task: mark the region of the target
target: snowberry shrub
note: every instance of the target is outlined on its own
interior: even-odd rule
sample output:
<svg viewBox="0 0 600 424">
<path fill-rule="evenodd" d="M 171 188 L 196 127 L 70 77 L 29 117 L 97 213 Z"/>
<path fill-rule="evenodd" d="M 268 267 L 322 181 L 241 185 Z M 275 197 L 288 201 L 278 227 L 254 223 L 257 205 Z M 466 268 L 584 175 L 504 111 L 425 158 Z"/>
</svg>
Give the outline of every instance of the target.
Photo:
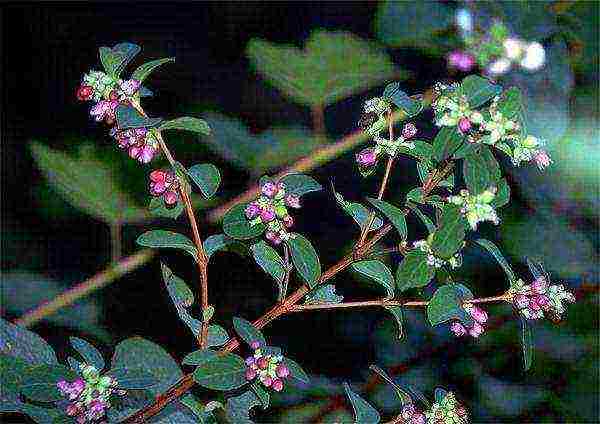
<svg viewBox="0 0 600 424">
<path fill-rule="evenodd" d="M 199 227 L 191 201 L 197 189 L 204 198 L 212 198 L 221 183 L 220 171 L 212 164 L 185 165 L 177 161 L 169 149 L 165 134 L 174 130 L 207 134 L 211 131 L 205 121 L 188 116 L 170 120 L 149 117 L 140 100 L 151 92 L 144 86 L 149 73 L 173 59 L 158 59 L 138 67 L 127 80 L 121 75 L 140 48 L 125 42 L 112 48 L 102 47 L 99 54 L 104 70 L 85 73 L 75 97 L 90 104 L 90 117 L 107 125 L 110 137 L 133 159 L 148 167 L 148 188 L 151 210 L 173 220 L 185 212 L 190 225 L 191 237 L 157 227 L 138 236 L 137 244 L 154 249 L 176 249 L 189 255 L 198 268 L 198 282 L 193 290 L 163 262 L 161 276 L 179 317 L 197 341 L 199 349 L 186 355 L 181 365 L 194 368 L 187 375 L 163 348 L 136 336 L 117 345 L 109 367 L 96 347 L 81 339 L 70 339 L 78 357 L 69 357 L 66 365 L 59 363 L 52 348 L 37 335 L 2 320 L 3 410 L 25 413 L 38 422 L 213 422 L 224 419 L 233 422 L 249 422 L 252 407 L 268 408 L 270 399 L 292 384 L 310 385 L 309 376 L 281 348 L 270 346 L 260 330 L 280 316 L 326 309 L 380 307 L 386 309 L 397 322 L 402 337 L 402 314 L 406 308 L 421 308 L 432 326 L 442 326 L 456 336 L 484 337 L 488 315 L 486 303 L 509 303 L 522 324 L 523 364 L 528 369 L 534 356 L 529 323 L 547 317 L 557 322 L 575 297 L 562 285 L 554 284 L 538 262 L 528 261 L 532 276 L 519 278 L 493 242 L 477 237 L 475 232 L 480 226 L 501 224 L 501 209 L 510 202 L 510 190 L 495 156 L 506 155 L 515 166 L 535 164 L 542 171 L 552 163 L 540 140 L 527 132 L 519 89 L 506 89 L 476 74 L 450 85 L 438 84 L 423 95 L 406 95 L 397 83 L 388 84 L 380 97 L 366 101 L 360 124 L 372 142 L 356 154 L 357 170 L 366 178 L 374 175 L 380 163 L 386 164 L 375 197 L 366 196 L 366 204 L 348 201 L 334 191 L 335 201 L 361 228 L 352 252 L 324 270 L 309 235 L 294 232 L 294 222 L 301 219 L 302 198 L 323 189 L 311 176 L 291 173 L 280 178 L 262 177 L 255 199 L 233 206 L 223 218 L 223 233 L 206 236 Z M 254 323 L 234 316 L 231 332 L 212 322 L 216 310 L 209 302 L 209 263 L 214 254 L 223 250 L 244 251 L 277 284 L 279 295 L 273 307 Z M 467 423 L 470 415 L 459 394 L 436 388 L 433 404 L 413 390 L 398 386 L 382 369 L 372 365 L 372 370 L 396 389 L 401 406 L 389 423 Z M 491 297 L 475 297 L 465 281 L 455 281 L 451 272 L 462 265 L 463 250 L 480 247 L 495 258 L 506 274 L 508 284 Z M 421 183 L 409 192 L 402 206 L 384 200 L 390 176 L 400 155 L 415 159 Z M 357 271 L 382 288 L 384 295 L 367 301 L 347 301 L 335 292 L 332 277 L 348 269 Z M 382 420 L 379 412 L 344 383 L 357 423 L 376 423 Z M 420 139 L 416 125 L 406 121 L 398 131 L 397 122 L 410 120 L 431 106 L 438 131 L 432 141 Z M 394 247 L 378 254 L 399 253 L 403 258 L 393 271 L 382 261 L 373 258 L 374 248 L 385 235 L 394 240 Z M 414 213 L 430 234 L 423 240 L 411 240 L 405 217 Z M 213 394 L 214 400 L 204 404 L 188 392 L 196 383 Z M 425 299 L 412 298 L 426 285 L 435 288 L 432 297 Z M 169 162 L 168 169 L 154 169 L 153 160 L 163 154 Z"/>
</svg>

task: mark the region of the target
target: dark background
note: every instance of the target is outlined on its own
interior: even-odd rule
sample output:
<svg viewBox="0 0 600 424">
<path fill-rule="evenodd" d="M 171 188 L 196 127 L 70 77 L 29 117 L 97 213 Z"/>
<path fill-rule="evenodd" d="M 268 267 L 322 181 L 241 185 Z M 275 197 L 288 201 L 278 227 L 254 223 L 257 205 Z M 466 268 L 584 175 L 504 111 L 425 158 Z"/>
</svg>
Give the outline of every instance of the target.
<svg viewBox="0 0 600 424">
<path fill-rule="evenodd" d="M 142 45 L 142 52 L 135 62 L 174 55 L 178 61 L 153 75 L 151 85 L 156 94 L 145 107 L 158 117 L 186 111 L 219 110 L 240 118 L 255 132 L 272 125 L 300 123 L 310 127 L 309 111 L 289 102 L 252 72 L 244 53 L 249 40 L 256 37 L 299 45 L 314 28 L 347 30 L 366 38 L 373 38 L 372 24 L 377 8 L 376 2 L 208 3 L 77 3 L 3 4 L 2 11 L 2 271 L 27 270 L 63 282 L 65 287 L 87 278 L 106 266 L 110 259 L 108 227 L 66 206 L 44 183 L 27 147 L 32 139 L 71 152 L 82 139 L 93 140 L 101 149 L 115 149 L 104 128 L 88 119 L 87 107 L 77 102 L 74 95 L 82 74 L 92 68 L 99 69 L 97 47 L 127 41 Z M 369 365 L 382 357 L 375 347 L 386 315 L 381 311 L 301 314 L 281 318 L 265 331 L 272 344 L 281 346 L 309 372 L 335 380 L 364 381 Z M 158 259 L 93 295 L 102 309 L 100 325 L 110 333 L 109 340 L 97 340 L 107 354 L 118 340 L 137 334 L 162 345 L 178 359 L 195 348 L 193 338 L 177 319 L 161 283 Z M 526 378 L 515 365 L 521 361 L 516 323 L 507 323 L 511 336 L 498 334 L 479 351 L 470 341 L 451 343 L 425 352 L 406 366 L 426 366 L 430 375 L 409 380 L 430 393 L 435 385 L 452 388 L 469 403 L 478 386 L 473 381 L 478 372 L 459 373 L 451 365 L 461 358 L 478 357 L 474 369 L 481 366 L 490 350 L 505 356 L 485 364 L 491 377 L 516 385 Z M 211 302 L 217 307 L 216 322 L 228 328 L 232 314 L 254 320 L 273 304 L 275 293 L 270 281 L 248 261 L 226 253 L 216 256 L 209 270 Z M 356 232 L 350 220 L 338 211 L 330 195 L 325 192 L 307 199 L 296 231 L 307 234 L 318 248 L 324 267 L 335 262 L 348 247 Z M 334 179 L 338 190 L 355 199 L 375 190 L 374 182 L 358 179 L 352 163 L 352 153 L 312 173 L 322 183 Z M 178 144 L 177 156 L 182 162 L 213 161 L 223 170 L 225 197 L 242 191 L 250 182 L 247 174 L 227 164 L 199 144 Z M 414 93 L 446 75 L 444 60 L 395 49 L 391 57 L 419 77 L 406 83 Z M 362 103 L 369 91 L 337 103 L 326 110 L 326 123 L 331 140 L 355 130 Z M 482 272 L 475 278 L 480 296 L 496 294 L 504 279 L 489 260 L 475 254 L 466 258 L 467 265 Z M 399 198 L 415 185 L 415 169 L 402 161 L 391 183 L 391 196 Z M 62 353 L 70 331 L 51 324 L 40 324 L 33 328 Z M 196 277 L 187 259 L 167 253 L 161 257 L 193 286 Z M 335 279 L 340 292 L 355 300 L 373 296 L 373 292 L 355 290 L 355 280 L 344 273 Z M 515 412 L 501 412 L 508 422 L 529 422 L 547 403 Z M 129 226 L 124 229 L 124 254 L 135 251 L 135 237 L 155 223 L 143 227 Z M 597 316 L 588 312 L 568 317 L 588 333 L 597 327 Z M 432 339 L 442 334 L 433 332 L 408 342 L 436 346 Z M 526 210 L 518 187 L 513 187 L 515 211 Z M 552 405 L 555 420 L 563 420 L 569 407 Z M 583 231 L 595 231 L 597 222 L 583 219 L 577 223 Z M 416 332 L 424 316 L 416 314 L 407 319 Z M 173 231 L 188 232 L 183 219 L 172 226 Z M 533 377 L 533 384 L 548 384 L 543 372 Z M 587 355 L 596 353 L 597 343 L 591 338 Z M 509 308 L 491 308 L 508 319 Z M 583 417 L 597 415 L 597 401 Z M 204 235 L 220 232 L 215 226 L 201 230 Z M 561 384 L 549 388 L 560 400 Z M 132 186 L 143 187 L 144 181 L 131 181 Z M 576 396 L 563 401 L 580 404 Z M 274 415 L 266 415 L 263 422 L 272 422 Z M 421 130 L 427 134 L 430 127 L 422 123 Z M 597 306 L 595 295 L 590 305 Z"/>
</svg>

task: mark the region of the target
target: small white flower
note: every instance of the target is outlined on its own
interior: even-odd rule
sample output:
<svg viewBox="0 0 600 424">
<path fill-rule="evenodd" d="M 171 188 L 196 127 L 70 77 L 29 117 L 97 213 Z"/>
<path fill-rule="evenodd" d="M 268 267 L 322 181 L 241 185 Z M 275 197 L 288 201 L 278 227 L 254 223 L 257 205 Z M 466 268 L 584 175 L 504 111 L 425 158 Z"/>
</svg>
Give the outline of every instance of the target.
<svg viewBox="0 0 600 424">
<path fill-rule="evenodd" d="M 520 66 L 530 71 L 534 71 L 538 70 L 544 66 L 545 62 L 545 49 L 540 43 L 536 42 L 532 42 L 527 45 L 524 56 L 520 63 Z"/>
<path fill-rule="evenodd" d="M 508 59 L 512 60 L 516 60 L 520 59 L 524 52 L 524 48 L 525 46 L 523 42 L 519 39 L 515 38 L 508 38 L 504 40 L 503 46 L 505 51 L 505 55 Z"/>
<path fill-rule="evenodd" d="M 502 75 L 506 73 L 510 70 L 511 66 L 511 62 L 508 58 L 502 57 L 489 64 L 486 69 L 487 73 L 493 76 L 497 76 Z"/>
<path fill-rule="evenodd" d="M 457 27 L 461 29 L 464 33 L 470 33 L 473 29 L 473 20 L 471 12 L 465 8 L 461 8 L 456 11 L 455 20 Z"/>
</svg>

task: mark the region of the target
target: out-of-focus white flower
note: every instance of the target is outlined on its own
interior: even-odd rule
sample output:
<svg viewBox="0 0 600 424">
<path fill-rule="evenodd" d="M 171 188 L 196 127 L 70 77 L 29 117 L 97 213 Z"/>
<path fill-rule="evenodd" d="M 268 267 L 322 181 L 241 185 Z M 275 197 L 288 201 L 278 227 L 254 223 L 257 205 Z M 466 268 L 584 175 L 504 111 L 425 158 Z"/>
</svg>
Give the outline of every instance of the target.
<svg viewBox="0 0 600 424">
<path fill-rule="evenodd" d="M 517 60 L 521 58 L 524 52 L 525 45 L 522 40 L 515 38 L 508 38 L 503 42 L 503 46 L 505 51 L 505 55 L 508 59 L 513 60 Z"/>
<path fill-rule="evenodd" d="M 465 8 L 461 8 L 456 11 L 455 18 L 455 22 L 458 28 L 465 33 L 470 33 L 473 29 L 473 20 L 471 12 Z"/>
<path fill-rule="evenodd" d="M 486 69 L 487 73 L 493 76 L 497 76 L 502 75 L 509 71 L 511 67 L 511 62 L 508 58 L 502 57 L 490 63 Z"/>
<path fill-rule="evenodd" d="M 520 63 L 520 66 L 530 71 L 535 71 L 541 68 L 545 63 L 545 49 L 540 43 L 536 42 L 532 42 L 527 45 L 524 56 Z"/>
</svg>

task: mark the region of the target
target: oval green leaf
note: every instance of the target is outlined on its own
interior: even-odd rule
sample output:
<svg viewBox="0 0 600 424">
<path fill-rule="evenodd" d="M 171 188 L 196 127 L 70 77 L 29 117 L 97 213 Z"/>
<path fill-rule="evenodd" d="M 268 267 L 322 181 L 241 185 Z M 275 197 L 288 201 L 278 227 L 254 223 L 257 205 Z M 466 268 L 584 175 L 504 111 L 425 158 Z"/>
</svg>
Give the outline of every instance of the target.
<svg viewBox="0 0 600 424">
<path fill-rule="evenodd" d="M 257 223 L 254 225 L 250 225 L 250 221 L 246 217 L 245 212 L 246 204 L 239 204 L 232 207 L 226 214 L 223 219 L 223 232 L 234 239 L 243 240 L 254 238 L 262 234 L 266 227 L 264 223 Z"/>
<path fill-rule="evenodd" d="M 187 170 L 187 173 L 198 187 L 206 199 L 210 198 L 216 193 L 221 181 L 221 176 L 217 167 L 212 164 L 198 164 L 191 167 Z"/>
<path fill-rule="evenodd" d="M 298 272 L 310 287 L 316 285 L 321 274 L 321 268 L 318 256 L 316 251 L 310 242 L 303 236 L 293 232 L 290 239 L 285 242 L 289 246 L 291 253 L 292 261 Z"/>
<path fill-rule="evenodd" d="M 383 287 L 386 291 L 386 298 L 393 298 L 394 294 L 394 279 L 390 270 L 384 263 L 378 260 L 366 260 L 351 264 L 352 269 L 367 277 Z"/>
<path fill-rule="evenodd" d="M 406 255 L 398 267 L 396 274 L 396 283 L 397 287 L 401 292 L 414 287 L 418 288 L 426 286 L 434 276 L 435 272 L 435 268 L 427 264 L 427 257 L 426 253 L 419 250 L 413 250 Z"/>
<path fill-rule="evenodd" d="M 216 390 L 232 390 L 240 387 L 247 383 L 245 376 L 246 365 L 243 359 L 236 355 L 228 353 L 200 365 L 196 369 L 193 374 L 194 381 L 200 385 L 209 389 Z"/>
<path fill-rule="evenodd" d="M 144 233 L 137 238 L 136 243 L 142 246 L 153 248 L 174 248 L 183 250 L 196 259 L 198 252 L 193 242 L 185 236 L 181 234 L 164 230 L 153 230 Z"/>
</svg>

